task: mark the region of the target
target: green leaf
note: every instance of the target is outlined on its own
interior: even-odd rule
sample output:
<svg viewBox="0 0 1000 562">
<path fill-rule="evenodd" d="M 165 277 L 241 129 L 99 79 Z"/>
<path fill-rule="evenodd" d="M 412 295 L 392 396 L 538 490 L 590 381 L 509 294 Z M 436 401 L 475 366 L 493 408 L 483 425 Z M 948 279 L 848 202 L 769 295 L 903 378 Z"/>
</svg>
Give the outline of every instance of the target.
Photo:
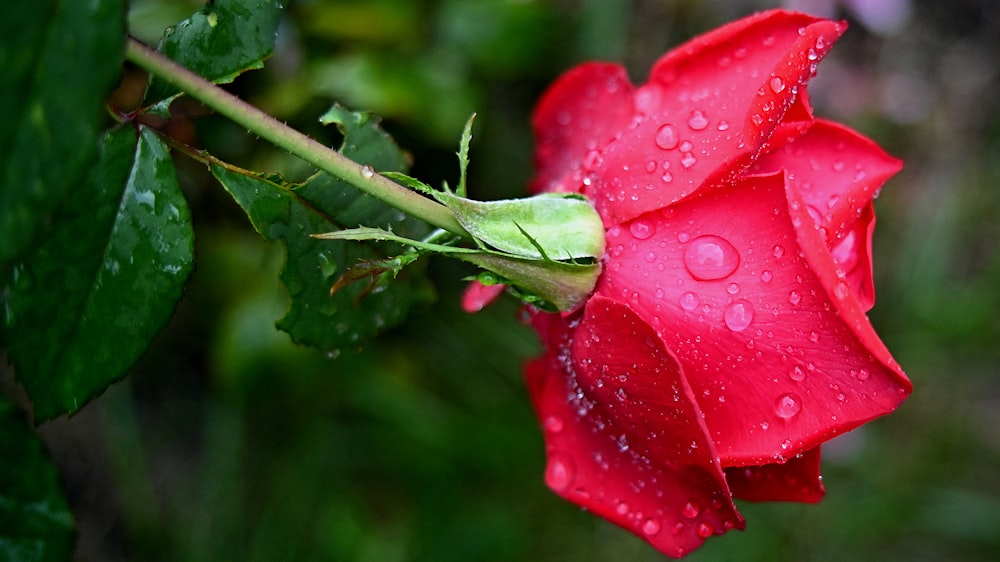
<svg viewBox="0 0 1000 562">
<path fill-rule="evenodd" d="M 60 486 L 59 476 L 38 437 L 30 427 L 25 418 L 11 402 L 0 396 L 0 460 L 0 524 L 0 560 L 41 562 L 46 561 L 65 561 L 71 558 L 75 540 L 74 521 Z"/>
<path fill-rule="evenodd" d="M 429 299 L 430 291 L 426 283 L 411 279 L 379 286 L 369 293 L 362 283 L 340 288 L 331 296 L 331 289 L 339 278 L 361 263 L 378 263 L 394 254 L 383 244 L 319 240 L 309 235 L 361 224 L 384 227 L 412 238 L 421 238 L 428 230 L 426 225 L 326 174 L 318 174 L 304 185 L 296 186 L 272 176 L 250 174 L 213 165 L 212 172 L 242 207 L 259 233 L 269 240 L 281 240 L 286 250 L 286 262 L 280 275 L 291 296 L 290 308 L 277 326 L 290 334 L 294 341 L 330 351 L 353 345 L 401 321 L 411 306 Z M 406 162 L 405 156 L 371 116 L 335 107 L 323 117 L 323 123 L 336 123 L 346 135 L 340 152 L 355 161 L 378 170 L 404 170 Z"/>
<path fill-rule="evenodd" d="M 193 266 L 193 235 L 188 208 L 178 185 L 169 152 L 160 138 L 149 129 L 125 127 L 109 132 L 102 141 L 99 161 L 87 182 L 70 191 L 56 212 L 52 231 L 31 256 L 14 266 L 10 289 L 4 294 L 5 315 L 2 334 L 18 377 L 34 402 L 36 422 L 74 411 L 113 382 L 123 376 L 170 317 Z"/>
<path fill-rule="evenodd" d="M 235 77 L 245 71 L 262 67 L 264 59 L 273 51 L 277 29 L 282 10 L 282 3 L 278 0 L 217 0 L 208 4 L 189 18 L 168 29 L 158 48 L 162 53 L 188 69 L 212 81 L 219 83 L 231 82 Z M 146 97 L 147 103 L 155 103 L 179 93 L 176 88 L 162 80 L 153 79 Z"/>
<path fill-rule="evenodd" d="M 87 2 L 44 0 L 35 2 L 7 2 L 0 20 L 0 61 L 4 82 L 0 90 L 0 113 L 3 123 L 0 127 L 0 268 L 26 252 L 49 219 L 48 214 L 67 190 L 80 183 L 94 160 L 103 101 L 120 72 L 123 51 L 124 13 L 122 0 L 96 0 Z"/>
</svg>

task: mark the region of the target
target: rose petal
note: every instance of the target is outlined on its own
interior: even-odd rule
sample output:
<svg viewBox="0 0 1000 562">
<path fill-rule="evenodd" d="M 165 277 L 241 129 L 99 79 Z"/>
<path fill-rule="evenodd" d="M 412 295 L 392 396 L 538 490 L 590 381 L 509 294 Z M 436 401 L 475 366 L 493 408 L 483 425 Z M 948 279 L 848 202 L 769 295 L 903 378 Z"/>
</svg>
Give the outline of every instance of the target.
<svg viewBox="0 0 1000 562">
<path fill-rule="evenodd" d="M 484 285 L 478 281 L 472 280 L 462 294 L 461 305 L 463 310 L 468 313 L 474 313 L 480 311 L 488 305 L 495 301 L 503 292 L 506 288 L 505 284 Z"/>
<path fill-rule="evenodd" d="M 586 63 L 576 67 L 560 77 L 546 92 L 536 108 L 532 122 L 536 137 L 535 161 L 537 173 L 531 187 L 531 192 L 556 191 L 578 191 L 581 186 L 580 170 L 587 155 L 603 147 L 631 122 L 633 115 L 633 87 L 622 66 L 603 63 Z"/>
<path fill-rule="evenodd" d="M 901 169 L 901 162 L 887 154 L 871 140 L 839 124 L 818 119 L 805 134 L 762 158 L 753 166 L 752 171 L 771 172 L 783 169 L 787 170 L 790 182 L 801 194 L 814 223 L 823 230 L 827 245 L 865 311 L 870 310 L 874 302 L 874 287 L 872 277 L 870 250 L 875 217 L 871 204 L 872 199 L 885 182 Z"/>
<path fill-rule="evenodd" d="M 910 384 L 875 333 L 858 302 L 843 279 L 837 277 L 835 263 L 797 193 L 785 184 L 783 174 L 742 178 L 730 186 L 714 190 L 610 230 L 604 274 L 598 284 L 597 293 L 629 304 L 656 332 L 680 362 L 699 404 L 724 466 L 756 465 L 786 460 L 864 422 L 893 410 L 910 392 Z"/>
<path fill-rule="evenodd" d="M 884 183 L 901 169 L 901 161 L 888 155 L 874 142 L 841 125 L 818 119 L 806 133 L 761 158 L 751 170 L 756 173 L 769 173 L 784 169 L 789 172 L 789 180 L 801 193 L 817 225 L 825 230 L 826 237 L 832 248 L 855 224 L 864 210 Z"/>
<path fill-rule="evenodd" d="M 648 326 L 625 305 L 599 296 L 589 300 L 582 320 L 566 321 L 555 315 L 536 315 L 536 325 L 548 348 L 546 356 L 528 365 L 529 389 L 544 428 L 548 458 L 545 481 L 558 494 L 641 536 L 666 554 L 680 557 L 701 545 L 706 537 L 745 525 L 732 501 L 696 404 L 676 362 Z"/>
<path fill-rule="evenodd" d="M 821 500 L 825 492 L 820 473 L 820 448 L 816 447 L 791 459 L 783 464 L 771 464 L 759 466 L 733 467 L 725 469 L 726 478 L 734 497 L 750 501 L 783 501 L 815 503 Z"/>
<path fill-rule="evenodd" d="M 727 181 L 746 168 L 794 104 L 798 91 L 815 72 L 815 66 L 846 27 L 842 24 L 798 13 L 771 11 L 741 20 L 698 38 L 668 53 L 654 66 L 649 83 L 636 92 L 636 107 L 645 119 L 613 141 L 591 167 L 595 180 L 586 191 L 594 200 L 607 225 L 618 224 L 677 201 L 696 192 L 699 187 Z M 795 118 L 803 116 L 802 106 L 797 106 Z"/>
</svg>

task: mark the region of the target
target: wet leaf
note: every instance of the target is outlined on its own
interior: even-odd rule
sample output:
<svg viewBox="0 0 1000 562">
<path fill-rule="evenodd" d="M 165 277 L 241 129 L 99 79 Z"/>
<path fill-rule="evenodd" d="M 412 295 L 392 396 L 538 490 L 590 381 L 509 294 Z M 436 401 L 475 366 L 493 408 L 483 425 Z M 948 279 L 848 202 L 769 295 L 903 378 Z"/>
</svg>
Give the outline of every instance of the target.
<svg viewBox="0 0 1000 562">
<path fill-rule="evenodd" d="M 0 560 L 10 560 L 40 562 L 70 560 L 75 539 L 74 521 L 60 486 L 59 477 L 40 440 L 14 405 L 0 395 L 0 457 L 3 461 L 0 465 Z"/>
<path fill-rule="evenodd" d="M 410 279 L 397 283 L 379 284 L 372 290 L 363 282 L 340 287 L 331 295 L 331 289 L 340 278 L 360 263 L 379 262 L 404 251 L 402 246 L 365 242 L 320 240 L 309 236 L 360 224 L 386 228 L 407 237 L 419 239 L 428 231 L 428 227 L 349 185 L 326 174 L 318 174 L 303 185 L 292 185 L 279 178 L 213 166 L 212 172 L 245 211 L 258 232 L 268 240 L 281 240 L 288 254 L 280 276 L 291 297 L 290 309 L 277 325 L 297 342 L 326 350 L 333 350 L 353 345 L 401 321 L 410 307 L 429 298 L 427 285 Z M 403 153 L 370 116 L 335 107 L 323 117 L 322 122 L 337 124 L 346 136 L 340 152 L 359 163 L 371 166 L 376 170 L 403 171 L 406 163 Z"/>
<path fill-rule="evenodd" d="M 123 6 L 121 0 L 96 0 L 92 2 L 60 2 L 47 0 L 40 2 L 16 2 L 5 5 L 0 24 L 0 65 L 3 69 L 4 85 L 0 90 L 0 114 L 4 117 L 0 130 L 0 264 L 7 264 L 27 250 L 47 222 L 48 214 L 59 202 L 66 190 L 80 182 L 96 156 L 97 133 L 102 113 L 102 102 L 119 74 L 123 48 Z"/>
<path fill-rule="evenodd" d="M 211 2 L 187 19 L 167 30 L 159 46 L 161 52 L 188 69 L 208 79 L 218 83 L 230 82 L 238 75 L 247 70 L 262 68 L 263 60 L 273 52 L 277 28 L 282 13 L 282 3 L 278 0 L 220 0 Z M 147 93 L 147 102 L 154 103 L 177 94 L 176 88 L 161 80 L 153 80 Z"/>
<path fill-rule="evenodd" d="M 122 127 L 107 134 L 101 144 L 99 161 L 87 181 L 69 192 L 56 212 L 52 230 L 33 254 L 14 266 L 10 287 L 4 297 L 6 313 L 2 332 L 18 377 L 34 402 L 36 422 L 73 412 L 126 373 L 170 317 L 193 266 L 193 236 L 188 208 L 180 191 L 167 147 L 151 130 Z"/>
</svg>

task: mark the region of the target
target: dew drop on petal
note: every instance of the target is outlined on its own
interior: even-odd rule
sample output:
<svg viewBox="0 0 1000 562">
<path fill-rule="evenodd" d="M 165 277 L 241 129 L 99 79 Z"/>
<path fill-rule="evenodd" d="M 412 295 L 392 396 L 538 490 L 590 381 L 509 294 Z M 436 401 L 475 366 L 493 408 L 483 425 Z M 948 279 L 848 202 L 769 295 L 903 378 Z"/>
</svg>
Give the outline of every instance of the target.
<svg viewBox="0 0 1000 562">
<path fill-rule="evenodd" d="M 691 152 L 687 152 L 682 155 L 681 162 L 682 166 L 687 169 L 692 167 L 697 163 L 697 159 Z"/>
<path fill-rule="evenodd" d="M 660 126 L 656 134 L 655 141 L 658 146 L 665 150 L 670 150 L 676 148 L 680 141 L 675 127 L 669 124 L 665 124 Z"/>
<path fill-rule="evenodd" d="M 775 245 L 773 248 L 772 252 L 774 257 L 779 259 L 783 256 L 785 252 L 784 248 L 780 245 Z"/>
<path fill-rule="evenodd" d="M 801 411 L 801 403 L 799 398 L 795 394 L 789 393 L 780 395 L 775 403 L 775 414 L 780 418 L 788 420 L 793 418 Z"/>
<path fill-rule="evenodd" d="M 569 488 L 575 478 L 575 468 L 570 460 L 561 456 L 551 456 L 545 470 L 545 478 L 546 484 L 556 492 L 562 492 Z"/>
<path fill-rule="evenodd" d="M 798 305 L 801 300 L 801 294 L 797 291 L 793 290 L 788 293 L 788 302 L 793 305 Z"/>
<path fill-rule="evenodd" d="M 724 322 L 729 329 L 735 332 L 740 332 L 746 329 L 752 323 L 753 317 L 753 306 L 747 301 L 741 299 L 729 304 L 725 309 L 724 314 Z"/>
<path fill-rule="evenodd" d="M 692 240 L 685 249 L 684 258 L 685 267 L 694 278 L 700 280 L 716 280 L 725 278 L 735 272 L 740 262 L 740 255 L 734 246 L 726 239 L 713 235 L 703 235 Z"/>
<path fill-rule="evenodd" d="M 791 371 L 789 376 L 793 381 L 800 382 L 805 379 L 805 372 L 800 366 L 796 365 Z"/>
<path fill-rule="evenodd" d="M 682 515 L 687 518 L 693 518 L 697 517 L 700 513 L 700 507 L 697 501 L 692 500 L 686 503 L 682 511 Z"/>
<path fill-rule="evenodd" d="M 694 110 L 689 117 L 688 124 L 691 129 L 695 131 L 699 131 L 705 129 L 708 125 L 708 121 L 702 111 Z"/>
<path fill-rule="evenodd" d="M 709 537 L 714 534 L 714 529 L 711 524 L 706 522 L 702 522 L 697 525 L 696 529 L 696 533 L 699 537 L 704 539 Z"/>
<path fill-rule="evenodd" d="M 629 226 L 629 230 L 633 237 L 639 240 L 646 240 L 653 236 L 655 232 L 655 226 L 644 220 L 634 220 Z"/>
<path fill-rule="evenodd" d="M 643 523 L 642 528 L 642 532 L 648 536 L 651 536 L 656 534 L 660 531 L 661 527 L 660 523 L 657 519 L 649 518 Z"/>
<path fill-rule="evenodd" d="M 699 297 L 693 292 L 686 292 L 681 295 L 680 300 L 680 304 L 683 309 L 687 311 L 692 311 L 696 309 L 700 303 Z"/>
<path fill-rule="evenodd" d="M 781 93 L 786 88 L 785 83 L 783 79 L 779 76 L 775 76 L 770 79 L 769 85 L 772 91 L 776 94 Z"/>
<path fill-rule="evenodd" d="M 544 421 L 544 425 L 545 429 L 553 433 L 560 433 L 564 428 L 564 422 L 560 417 L 556 416 L 547 416 Z"/>
</svg>

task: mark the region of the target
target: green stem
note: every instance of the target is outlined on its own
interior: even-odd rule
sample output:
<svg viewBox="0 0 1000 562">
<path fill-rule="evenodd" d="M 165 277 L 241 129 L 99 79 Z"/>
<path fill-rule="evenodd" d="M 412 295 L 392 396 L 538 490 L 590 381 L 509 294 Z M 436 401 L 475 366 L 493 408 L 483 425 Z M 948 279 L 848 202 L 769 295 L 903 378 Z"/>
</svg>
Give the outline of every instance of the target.
<svg viewBox="0 0 1000 562">
<path fill-rule="evenodd" d="M 342 180 L 398 209 L 439 228 L 464 236 L 469 236 L 448 208 L 373 172 L 372 168 L 360 165 L 245 102 L 134 39 L 128 38 L 125 53 L 127 59 L 179 88 L 187 94 L 263 138 Z"/>
</svg>

